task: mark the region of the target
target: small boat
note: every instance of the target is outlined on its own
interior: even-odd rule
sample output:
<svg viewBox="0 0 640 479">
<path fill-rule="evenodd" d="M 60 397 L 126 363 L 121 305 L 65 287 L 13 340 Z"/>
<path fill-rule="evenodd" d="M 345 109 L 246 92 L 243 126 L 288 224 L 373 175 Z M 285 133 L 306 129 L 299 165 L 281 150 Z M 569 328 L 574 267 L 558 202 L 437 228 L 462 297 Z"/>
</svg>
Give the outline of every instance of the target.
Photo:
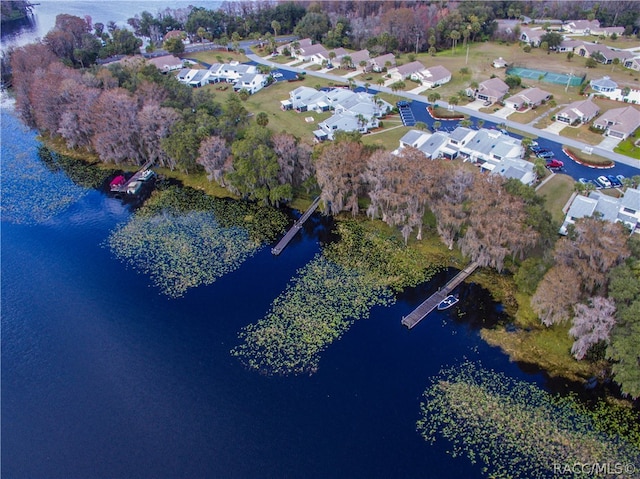
<svg viewBox="0 0 640 479">
<path fill-rule="evenodd" d="M 129 184 L 126 191 L 128 195 L 133 195 L 137 194 L 140 190 L 142 186 L 142 182 L 140 181 L 134 181 L 130 183 Z"/>
<path fill-rule="evenodd" d="M 122 186 L 126 181 L 125 177 L 121 175 L 117 175 L 110 183 L 110 190 L 113 191 L 119 191 Z"/>
<path fill-rule="evenodd" d="M 445 310 L 451 307 L 456 304 L 459 300 L 457 296 L 458 295 L 449 295 L 440 302 L 437 307 L 438 310 Z"/>
<path fill-rule="evenodd" d="M 141 172 L 138 179 L 141 181 L 146 181 L 152 178 L 155 174 L 153 170 L 148 170 L 148 169 Z"/>
</svg>

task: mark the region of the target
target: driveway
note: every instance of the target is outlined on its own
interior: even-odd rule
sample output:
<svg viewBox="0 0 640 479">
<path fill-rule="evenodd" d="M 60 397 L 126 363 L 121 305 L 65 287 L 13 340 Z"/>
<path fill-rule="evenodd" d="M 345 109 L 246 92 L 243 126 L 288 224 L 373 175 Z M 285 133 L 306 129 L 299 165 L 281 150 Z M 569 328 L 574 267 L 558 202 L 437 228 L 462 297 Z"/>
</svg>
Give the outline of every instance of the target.
<svg viewBox="0 0 640 479">
<path fill-rule="evenodd" d="M 598 145 L 598 147 L 608 151 L 613 151 L 613 150 L 618 144 L 621 140 L 610 136 L 606 136 L 602 142 Z"/>
<path fill-rule="evenodd" d="M 482 100 L 474 100 L 474 101 L 464 106 L 467 108 L 472 110 L 477 111 L 484 106 L 484 101 Z"/>
<path fill-rule="evenodd" d="M 546 131 L 555 134 L 560 134 L 558 133 L 564 129 L 564 128 L 568 126 L 566 123 L 558 122 L 559 121 L 554 121 L 551 125 L 543 129 Z"/>
<path fill-rule="evenodd" d="M 429 89 L 431 87 L 427 86 L 421 85 L 409 91 L 408 92 L 408 93 L 419 94 Z"/>
<path fill-rule="evenodd" d="M 500 118 L 505 119 L 510 115 L 516 111 L 513 108 L 509 107 L 504 107 L 499 110 L 498 111 L 493 113 L 494 116 Z"/>
</svg>

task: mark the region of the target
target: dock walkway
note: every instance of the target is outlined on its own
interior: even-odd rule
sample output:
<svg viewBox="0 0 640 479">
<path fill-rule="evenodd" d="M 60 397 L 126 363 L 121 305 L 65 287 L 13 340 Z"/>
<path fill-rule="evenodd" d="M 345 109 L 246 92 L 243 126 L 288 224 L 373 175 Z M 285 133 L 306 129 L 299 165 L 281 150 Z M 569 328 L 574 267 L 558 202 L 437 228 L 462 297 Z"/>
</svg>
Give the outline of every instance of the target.
<svg viewBox="0 0 640 479">
<path fill-rule="evenodd" d="M 130 178 L 121 185 L 111 189 L 112 192 L 123 193 L 127 192 L 129 185 L 135 181 L 139 180 L 143 172 L 150 168 L 155 161 L 152 159 L 146 161 L 145 164 Z"/>
<path fill-rule="evenodd" d="M 450 292 L 474 272 L 478 267 L 477 262 L 473 262 L 468 265 L 453 278 L 442 288 L 428 298 L 409 314 L 402 319 L 401 323 L 409 329 L 413 328 L 415 326 L 431 312 L 437 307 L 440 302 L 450 294 Z"/>
<path fill-rule="evenodd" d="M 284 236 L 271 251 L 273 255 L 279 255 L 282 251 L 288 244 L 302 227 L 302 226 L 311 215 L 318 208 L 320 201 L 320 196 L 318 196 L 312 203 L 308 209 L 304 213 L 294 224 Z"/>
</svg>

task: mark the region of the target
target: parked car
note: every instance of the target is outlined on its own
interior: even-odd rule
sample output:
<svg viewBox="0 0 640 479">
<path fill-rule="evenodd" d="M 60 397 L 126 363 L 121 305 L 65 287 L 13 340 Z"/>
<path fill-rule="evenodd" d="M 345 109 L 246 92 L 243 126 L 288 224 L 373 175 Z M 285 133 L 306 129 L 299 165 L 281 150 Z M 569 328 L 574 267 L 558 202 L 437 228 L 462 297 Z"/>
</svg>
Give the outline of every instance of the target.
<svg viewBox="0 0 640 479">
<path fill-rule="evenodd" d="M 537 155 L 540 158 L 548 159 L 553 158 L 554 154 L 553 152 L 549 151 L 544 151 L 537 153 Z"/>
<path fill-rule="evenodd" d="M 622 183 L 616 176 L 612 175 L 607 175 L 607 177 L 612 185 L 612 186 L 617 188 L 622 186 Z"/>
<path fill-rule="evenodd" d="M 578 182 L 584 185 L 591 183 L 591 181 L 585 178 L 580 178 L 579 177 Z"/>
<path fill-rule="evenodd" d="M 279 78 L 283 77 L 283 74 L 278 72 L 272 74 L 273 78 Z"/>
<path fill-rule="evenodd" d="M 405 100 L 401 100 L 396 103 L 396 106 L 400 108 L 407 107 L 409 106 L 409 102 Z"/>
<path fill-rule="evenodd" d="M 611 182 L 609 180 L 606 176 L 602 175 L 604 176 L 599 176 L 596 180 L 596 181 L 601 187 L 606 188 L 611 188 L 612 186 Z"/>
<path fill-rule="evenodd" d="M 561 161 L 557 159 L 554 158 L 550 160 L 547 160 L 547 165 L 545 165 L 549 168 L 562 168 L 564 165 L 565 164 Z"/>
<path fill-rule="evenodd" d="M 616 178 L 621 182 L 619 183 L 624 184 L 624 180 L 627 178 L 623 175 L 619 174 L 620 175 L 616 175 Z"/>
<path fill-rule="evenodd" d="M 486 100 L 483 104 L 483 106 L 486 106 L 484 107 L 492 105 L 492 102 L 490 100 Z"/>
</svg>

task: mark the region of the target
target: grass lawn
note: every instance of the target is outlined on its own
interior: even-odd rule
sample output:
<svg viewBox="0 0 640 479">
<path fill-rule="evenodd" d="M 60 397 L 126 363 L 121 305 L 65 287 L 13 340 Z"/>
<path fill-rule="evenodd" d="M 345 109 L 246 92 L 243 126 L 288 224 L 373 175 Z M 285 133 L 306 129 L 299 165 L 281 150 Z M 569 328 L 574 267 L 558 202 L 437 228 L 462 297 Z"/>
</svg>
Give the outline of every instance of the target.
<svg viewBox="0 0 640 479">
<path fill-rule="evenodd" d="M 548 113 L 553 107 L 548 103 L 544 105 L 542 105 L 535 109 L 530 109 L 527 111 L 521 113 L 516 111 L 508 117 L 508 120 L 523 124 L 527 124 L 532 121 L 539 117 Z"/>
<path fill-rule="evenodd" d="M 640 146 L 635 146 L 635 143 L 637 140 L 638 135 L 640 135 L 640 129 L 638 129 L 629 137 L 623 141 L 620 142 L 614 149 L 615 152 L 626 156 L 640 160 Z"/>
<path fill-rule="evenodd" d="M 362 140 L 363 144 L 380 146 L 387 150 L 393 150 L 399 147 L 399 139 L 403 136 L 410 130 L 410 127 L 403 126 L 401 122 L 397 123 L 391 123 L 391 120 L 387 120 L 383 120 L 385 128 L 381 130 L 376 130 L 362 136 Z"/>
<path fill-rule="evenodd" d="M 280 101 L 288 98 L 291 90 L 303 85 L 315 88 L 316 86 L 327 87 L 328 81 L 318 78 L 310 78 L 300 82 L 277 82 L 249 97 L 244 104 L 245 108 L 252 113 L 266 112 L 269 117 L 268 127 L 275 132 L 285 131 L 310 144 L 314 141 L 312 132 L 318 128 L 317 124 L 331 116 L 333 112 L 325 112 L 320 114 L 315 112 L 307 112 L 299 113 L 295 111 L 282 111 L 280 107 Z M 211 84 L 202 88 L 211 88 L 219 102 L 224 103 L 229 95 L 236 95 L 231 88 L 224 91 L 215 90 L 215 85 Z M 315 121 L 308 123 L 304 120 L 309 116 Z"/>
<path fill-rule="evenodd" d="M 249 61 L 245 54 L 232 51 L 220 50 L 212 50 L 210 51 L 205 51 L 186 54 L 183 56 L 187 56 L 190 58 L 194 58 L 200 61 L 211 64 L 216 63 L 224 63 L 232 61 L 237 61 L 241 63 Z"/>
<path fill-rule="evenodd" d="M 561 223 L 564 219 L 565 215 L 562 210 L 574 191 L 575 180 L 570 176 L 561 174 L 557 174 L 537 191 L 536 194 L 545 198 L 546 202 L 546 207 L 549 211 L 556 222 Z"/>
<path fill-rule="evenodd" d="M 565 146 L 564 148 L 574 156 L 576 157 L 578 162 L 583 164 L 597 166 L 611 166 L 613 163 L 611 159 L 607 158 L 597 155 L 584 153 L 576 149 Z"/>
<path fill-rule="evenodd" d="M 605 137 L 601 133 L 597 133 L 590 131 L 588 125 L 582 125 L 578 127 L 567 126 L 558 133 L 563 137 L 572 138 L 587 144 L 594 145 L 598 145 Z"/>
</svg>

